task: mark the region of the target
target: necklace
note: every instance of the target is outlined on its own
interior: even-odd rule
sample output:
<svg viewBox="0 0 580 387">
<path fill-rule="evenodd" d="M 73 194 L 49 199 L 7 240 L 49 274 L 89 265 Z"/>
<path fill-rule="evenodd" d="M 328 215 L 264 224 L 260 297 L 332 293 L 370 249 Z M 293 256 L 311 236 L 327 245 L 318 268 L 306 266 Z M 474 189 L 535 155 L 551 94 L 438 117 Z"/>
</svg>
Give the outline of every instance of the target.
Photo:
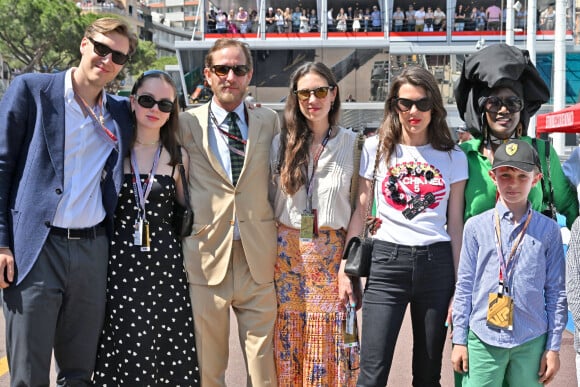
<svg viewBox="0 0 580 387">
<path fill-rule="evenodd" d="M 137 139 L 135 139 L 135 142 L 141 145 L 149 146 L 156 145 L 159 143 L 159 140 L 157 140 L 154 142 L 149 143 L 147 142 L 142 142 Z"/>
</svg>

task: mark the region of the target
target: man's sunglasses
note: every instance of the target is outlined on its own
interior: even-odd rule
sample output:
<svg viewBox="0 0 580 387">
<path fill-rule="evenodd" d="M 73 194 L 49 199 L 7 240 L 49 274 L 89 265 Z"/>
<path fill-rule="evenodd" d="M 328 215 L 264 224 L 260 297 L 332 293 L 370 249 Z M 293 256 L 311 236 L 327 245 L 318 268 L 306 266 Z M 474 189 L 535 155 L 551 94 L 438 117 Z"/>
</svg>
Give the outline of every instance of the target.
<svg viewBox="0 0 580 387">
<path fill-rule="evenodd" d="M 211 69 L 217 76 L 223 77 L 221 76 L 226 76 L 229 74 L 230 70 L 232 70 L 236 76 L 245 76 L 250 70 L 248 66 L 244 65 L 226 66 L 228 65 L 213 65 L 212 64 Z"/>
<path fill-rule="evenodd" d="M 431 99 L 427 98 L 423 98 L 418 100 L 414 100 L 405 98 L 395 98 L 394 100 L 397 108 L 401 112 L 406 112 L 412 109 L 412 105 L 416 106 L 417 109 L 422 112 L 426 112 L 432 109 L 433 105 Z"/>
<path fill-rule="evenodd" d="M 112 60 L 115 64 L 119 65 L 123 65 L 129 60 L 130 56 L 122 53 L 118 51 L 113 50 L 106 45 L 97 41 L 90 37 L 87 38 L 93 45 L 94 49 L 94 53 L 101 57 L 105 57 L 110 54 L 112 54 Z"/>
<path fill-rule="evenodd" d="M 161 112 L 168 113 L 172 112 L 174 105 L 172 101 L 165 99 L 158 101 L 152 97 L 148 95 L 142 95 L 138 96 L 135 96 L 139 105 L 145 108 L 153 108 L 157 104 L 158 108 Z"/>
<path fill-rule="evenodd" d="M 325 98 L 328 94 L 329 91 L 334 89 L 336 87 L 334 86 L 322 86 L 324 87 L 320 87 L 313 89 L 307 89 L 295 90 L 294 93 L 298 98 L 299 100 L 304 101 L 309 99 L 313 93 L 316 98 L 321 99 Z"/>
<path fill-rule="evenodd" d="M 504 105 L 510 113 L 515 113 L 520 112 L 523 108 L 523 102 L 520 98 L 516 96 L 512 96 L 504 98 L 500 98 L 495 96 L 491 96 L 486 98 L 483 106 L 487 112 L 494 113 L 498 113 Z"/>
</svg>

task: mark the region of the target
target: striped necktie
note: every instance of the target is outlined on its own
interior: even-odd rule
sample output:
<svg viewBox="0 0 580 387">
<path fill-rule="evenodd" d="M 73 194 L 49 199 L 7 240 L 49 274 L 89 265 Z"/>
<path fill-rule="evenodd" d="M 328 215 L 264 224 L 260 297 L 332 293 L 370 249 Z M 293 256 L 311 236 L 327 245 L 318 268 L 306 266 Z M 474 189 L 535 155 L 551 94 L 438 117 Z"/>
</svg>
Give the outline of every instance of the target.
<svg viewBox="0 0 580 387">
<path fill-rule="evenodd" d="M 227 117 L 227 121 L 229 130 L 228 144 L 230 149 L 230 156 L 232 175 L 232 181 L 234 186 L 236 185 L 244 163 L 244 145 L 242 141 L 242 135 L 240 129 L 237 124 L 238 117 L 235 112 L 230 112 Z"/>
</svg>

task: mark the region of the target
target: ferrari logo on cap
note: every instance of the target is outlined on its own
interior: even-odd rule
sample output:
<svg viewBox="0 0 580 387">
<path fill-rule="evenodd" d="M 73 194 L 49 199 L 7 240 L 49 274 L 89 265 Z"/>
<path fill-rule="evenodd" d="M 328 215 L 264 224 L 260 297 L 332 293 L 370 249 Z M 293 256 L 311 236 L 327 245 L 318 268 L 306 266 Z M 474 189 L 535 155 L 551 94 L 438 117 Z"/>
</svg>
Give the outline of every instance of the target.
<svg viewBox="0 0 580 387">
<path fill-rule="evenodd" d="M 506 151 L 507 155 L 512 156 L 517 152 L 518 146 L 517 144 L 511 143 L 506 146 Z"/>
</svg>

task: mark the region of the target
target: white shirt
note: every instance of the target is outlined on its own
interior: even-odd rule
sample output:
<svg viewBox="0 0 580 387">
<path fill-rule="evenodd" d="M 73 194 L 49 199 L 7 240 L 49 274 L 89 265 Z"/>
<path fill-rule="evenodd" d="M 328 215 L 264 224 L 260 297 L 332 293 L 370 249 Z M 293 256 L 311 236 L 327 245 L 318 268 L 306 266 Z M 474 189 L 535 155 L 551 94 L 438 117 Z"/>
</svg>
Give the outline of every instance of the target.
<svg viewBox="0 0 580 387">
<path fill-rule="evenodd" d="M 374 238 L 393 243 L 412 246 L 423 246 L 450 240 L 445 228 L 447 221 L 447 210 L 450 188 L 453 183 L 467 179 L 468 175 L 467 159 L 463 151 L 456 147 L 449 152 L 435 150 L 430 144 L 416 147 L 398 144 L 390 159 L 388 171 L 385 163 L 382 159 L 379 165 L 375 187 L 375 201 L 378 215 L 383 221 Z M 389 178 L 396 178 L 397 193 L 403 195 L 406 203 L 418 195 L 423 200 L 428 192 L 434 195 L 435 201 L 413 218 L 409 220 L 403 215 L 403 211 L 409 208 L 409 204 L 394 203 L 389 189 L 390 183 Z M 378 140 L 378 136 L 374 136 L 366 140 L 361 156 L 360 175 L 372 181 Z"/>
<path fill-rule="evenodd" d="M 63 195 L 58 205 L 52 224 L 57 227 L 68 228 L 87 228 L 98 224 L 107 216 L 102 202 L 101 181 L 103 176 L 105 163 L 114 147 L 104 139 L 98 131 L 103 130 L 99 127 L 95 128 L 93 121 L 90 116 L 85 117 L 81 108 L 75 99 L 72 84 L 72 73 L 74 69 L 69 69 L 65 77 L 65 91 L 64 95 L 65 109 L 64 177 Z M 110 113 L 103 108 L 106 104 L 106 92 L 102 90 L 102 109 L 106 127 L 118 137 L 119 131 Z"/>
<path fill-rule="evenodd" d="M 313 195 L 313 208 L 317 209 L 318 217 L 318 227 L 330 228 L 335 230 L 342 229 L 347 229 L 351 215 L 350 192 L 352 177 L 354 170 L 354 149 L 356 141 L 356 134 L 352 131 L 338 127 L 338 134 L 329 140 L 319 159 L 317 168 L 314 174 Z M 275 216 L 278 222 L 292 228 L 299 229 L 301 222 L 301 215 L 306 210 L 307 202 L 307 193 L 304 184 L 294 195 L 289 196 L 283 192 L 280 186 L 280 177 L 277 166 L 279 154 L 280 134 L 273 139 L 270 155 L 271 169 L 274 174 L 270 194 L 275 212 Z M 310 160 L 308 168 L 308 179 L 312 174 L 313 160 Z"/>
<path fill-rule="evenodd" d="M 228 137 L 221 132 L 212 118 L 212 112 L 217 123 L 224 131 L 228 132 L 229 127 L 226 121 L 229 113 L 218 105 L 212 101 L 209 113 L 208 139 L 210 148 L 219 161 L 232 182 L 233 182 L 232 175 L 230 154 L 230 150 L 228 146 Z M 245 115 L 245 106 L 242 102 L 234 111 L 238 116 L 237 124 L 241 132 L 243 140 L 248 138 L 248 126 Z M 237 216 L 234 228 L 234 240 L 241 240 L 237 218 Z"/>
</svg>

